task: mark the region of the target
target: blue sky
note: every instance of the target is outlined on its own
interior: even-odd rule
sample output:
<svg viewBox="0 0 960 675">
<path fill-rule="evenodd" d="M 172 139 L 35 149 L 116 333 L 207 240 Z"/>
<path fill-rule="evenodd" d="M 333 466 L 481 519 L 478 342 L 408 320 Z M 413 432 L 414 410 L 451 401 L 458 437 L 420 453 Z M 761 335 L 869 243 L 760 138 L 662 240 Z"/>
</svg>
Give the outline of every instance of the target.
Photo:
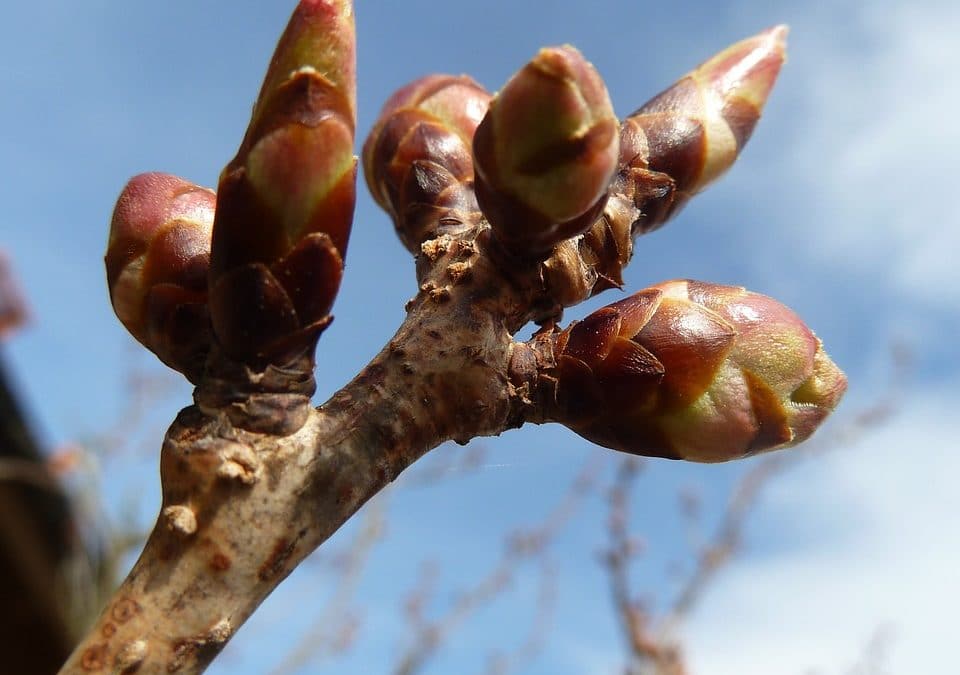
<svg viewBox="0 0 960 675">
<path fill-rule="evenodd" d="M 697 673 L 843 673 L 878 627 L 889 627 L 891 672 L 947 672 L 952 647 L 948 615 L 960 594 L 960 538 L 952 520 L 960 501 L 950 482 L 957 474 L 960 299 L 960 212 L 955 195 L 959 94 L 950 71 L 959 58 L 960 8 L 950 1 L 890 2 L 524 2 L 442 3 L 412 0 L 402 3 L 357 3 L 360 130 L 365 135 L 385 98 L 398 86 L 427 72 L 467 72 L 493 90 L 543 45 L 569 42 L 579 47 L 605 77 L 617 111 L 624 115 L 705 58 L 728 44 L 776 23 L 791 24 L 789 58 L 763 120 L 737 166 L 664 229 L 639 241 L 626 281 L 630 291 L 675 276 L 742 284 L 781 299 L 804 316 L 851 379 L 839 420 L 874 400 L 890 369 L 890 344 L 902 340 L 915 354 L 914 370 L 896 418 L 852 445 L 805 463 L 770 489 L 749 527 L 745 553 L 706 597 L 684 632 Z M 114 426 L 126 407 L 125 372 L 148 363 L 112 316 L 101 260 L 113 201 L 129 176 L 147 170 L 169 171 L 209 186 L 236 149 L 272 48 L 293 2 L 50 2 L 11 5 L 0 24 L 0 197 L 6 206 L 0 236 L 32 304 L 33 322 L 5 350 L 45 439 L 51 446 Z M 423 560 L 434 560 L 441 573 L 439 601 L 495 564 L 509 527 L 534 523 L 558 500 L 586 458 L 597 450 L 560 428 L 528 428 L 483 442 L 485 467 L 424 487 L 400 484 L 381 500 L 388 524 L 358 585 L 359 645 L 344 662 L 323 662 L 339 672 L 385 672 L 406 643 L 400 604 Z M 392 334 L 414 289 L 412 263 L 362 187 L 344 284 L 318 355 L 320 400 L 358 371 Z M 548 643 L 528 673 L 615 672 L 622 654 L 596 555 L 603 543 L 603 500 L 594 495 L 577 513 L 551 551 L 560 591 Z M 743 465 L 707 467 L 653 461 L 634 500 L 634 521 L 652 549 L 635 571 L 638 587 L 670 588 L 664 564 L 686 545 L 674 509 L 676 488 L 692 486 L 704 492 L 706 512 L 716 512 Z M 274 665 L 330 595 L 330 574 L 321 557 L 274 594 L 211 672 L 264 672 Z M 460 627 L 427 673 L 481 672 L 489 649 L 514 643 L 529 621 L 537 569 L 530 568 L 503 600 Z M 115 517 L 133 497 L 148 523 L 158 504 L 155 452 L 104 460 L 104 485 Z M 189 400 L 189 388 L 179 384 L 149 412 L 166 421 Z M 435 454 L 446 460 L 461 450 L 446 446 Z M 345 546 L 356 525 L 330 546 Z"/>
</svg>

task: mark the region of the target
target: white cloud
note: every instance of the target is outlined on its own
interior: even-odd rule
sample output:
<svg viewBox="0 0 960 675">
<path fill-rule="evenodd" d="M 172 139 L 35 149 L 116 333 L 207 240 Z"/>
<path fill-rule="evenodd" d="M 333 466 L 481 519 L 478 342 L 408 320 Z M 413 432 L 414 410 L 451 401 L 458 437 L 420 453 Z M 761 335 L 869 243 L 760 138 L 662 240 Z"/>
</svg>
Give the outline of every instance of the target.
<svg viewBox="0 0 960 675">
<path fill-rule="evenodd" d="M 955 673 L 955 609 L 960 598 L 960 531 L 956 526 L 956 515 L 960 510 L 960 491 L 955 488 L 960 471 L 960 421 L 955 413 L 960 399 L 955 393 L 935 392 L 916 397 L 899 416 L 852 448 L 828 453 L 781 480 L 757 513 L 775 513 L 776 522 L 798 524 L 804 531 L 829 530 L 830 536 L 810 542 L 803 549 L 747 559 L 731 568 L 708 596 L 685 635 L 695 674 L 847 673 L 879 629 L 885 637 L 886 673 Z"/>
<path fill-rule="evenodd" d="M 815 242 L 819 253 L 860 273 L 883 272 L 883 281 L 902 291 L 927 297 L 935 287 L 938 301 L 960 307 L 960 276 L 956 272 L 955 252 L 960 250 L 960 206 L 956 195 L 957 155 L 960 145 L 960 125 L 956 125 L 956 112 L 960 107 L 960 91 L 951 68 L 960 58 L 960 4 L 934 1 L 917 3 L 864 3 L 859 11 L 859 25 L 835 25 L 831 31 L 795 32 L 796 53 L 790 64 L 805 91 L 804 123 L 785 156 L 792 159 L 795 175 L 791 191 L 804 199 L 803 209 L 798 211 L 806 226 L 794 229 L 807 242 Z"/>
</svg>

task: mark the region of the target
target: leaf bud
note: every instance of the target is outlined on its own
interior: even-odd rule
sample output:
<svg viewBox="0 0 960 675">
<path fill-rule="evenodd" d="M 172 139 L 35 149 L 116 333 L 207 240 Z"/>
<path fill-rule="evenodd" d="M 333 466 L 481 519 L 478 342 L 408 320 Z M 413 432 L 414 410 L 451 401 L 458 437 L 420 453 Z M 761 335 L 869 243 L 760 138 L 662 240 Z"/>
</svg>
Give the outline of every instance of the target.
<svg viewBox="0 0 960 675">
<path fill-rule="evenodd" d="M 232 359 L 258 367 L 268 364 L 283 365 L 314 349 L 319 334 L 331 321 L 329 313 L 339 287 L 354 209 L 356 158 L 352 155 L 355 124 L 355 38 L 351 3 L 344 0 L 301 0 L 277 46 L 240 150 L 221 175 L 212 247 L 210 283 L 210 304 L 213 329 L 220 348 Z"/>
<path fill-rule="evenodd" d="M 621 169 L 614 190 L 632 199 L 639 211 L 639 220 L 633 223 L 634 234 L 656 229 L 679 211 L 686 202 L 730 168 L 751 136 L 785 58 L 786 26 L 777 26 L 733 45 L 718 53 L 649 101 L 624 120 L 621 132 Z"/>
<path fill-rule="evenodd" d="M 554 349 L 557 371 L 558 420 L 596 444 L 635 454 L 707 462 L 724 461 L 794 444 L 806 439 L 835 407 L 846 389 L 846 377 L 828 357 L 814 334 L 790 309 L 770 298 L 741 288 L 680 279 L 659 284 L 598 310 L 557 335 Z"/>
<path fill-rule="evenodd" d="M 131 179 L 120 195 L 113 213 L 105 262 L 112 304 L 119 319 L 133 336 L 169 366 L 181 372 L 192 382 L 196 382 L 202 373 L 210 347 L 209 314 L 207 304 L 207 276 L 216 196 L 213 191 L 168 174 L 145 173 Z"/>
<path fill-rule="evenodd" d="M 515 251 L 541 257 L 558 243 L 586 231 L 602 212 L 619 157 L 618 123 L 601 76 L 573 46 L 543 48 L 534 59 L 512 77 L 494 98 L 474 137 L 477 200 L 499 239 Z"/>
<path fill-rule="evenodd" d="M 478 211 L 473 191 L 473 170 L 471 148 L 474 133 L 489 104 L 490 94 L 468 76 L 433 74 L 414 81 L 394 93 L 385 104 L 364 145 L 363 160 L 366 181 L 375 200 L 392 218 L 398 235 L 406 248 L 418 255 L 423 242 L 469 219 L 468 214 Z"/>
</svg>

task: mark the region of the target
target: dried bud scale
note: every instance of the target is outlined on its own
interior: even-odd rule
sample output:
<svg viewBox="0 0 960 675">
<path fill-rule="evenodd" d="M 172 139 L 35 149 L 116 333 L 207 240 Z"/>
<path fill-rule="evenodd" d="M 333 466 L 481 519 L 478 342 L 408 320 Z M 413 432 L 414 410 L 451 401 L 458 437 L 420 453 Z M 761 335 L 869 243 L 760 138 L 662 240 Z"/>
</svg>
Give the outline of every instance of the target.
<svg viewBox="0 0 960 675">
<path fill-rule="evenodd" d="M 619 155 L 618 124 L 602 78 L 574 47 L 565 46 L 543 49 L 523 68 L 515 74 L 495 97 L 474 138 L 474 160 L 477 176 L 477 195 L 481 207 L 499 239 L 518 252 L 542 256 L 560 242 L 589 228 L 603 209 Z"/>
<path fill-rule="evenodd" d="M 478 209 L 473 191 L 473 170 L 471 148 L 474 133 L 489 104 L 490 94 L 469 77 L 435 74 L 418 79 L 395 92 L 385 104 L 364 145 L 363 160 L 366 181 L 376 202 L 390 214 L 402 243 L 414 254 L 418 254 L 422 243 L 440 233 L 449 232 L 459 224 L 473 221 Z"/>
<path fill-rule="evenodd" d="M 145 173 L 131 179 L 120 195 L 113 214 L 105 262 L 111 298 L 117 316 L 134 337 L 171 367 L 181 372 L 194 383 L 200 378 L 210 346 L 209 317 L 207 305 L 207 278 L 215 199 L 214 192 L 169 174 Z"/>
<path fill-rule="evenodd" d="M 339 287 L 354 208 L 356 160 L 353 155 L 355 120 L 355 58 L 352 4 L 339 0 L 300 2 L 280 42 L 267 74 L 245 138 L 237 155 L 221 175 L 211 257 L 210 300 L 213 330 L 220 348 L 230 357 L 258 368 L 270 364 L 283 365 L 311 352 L 319 334 L 330 321 L 329 312 Z"/>
<path fill-rule="evenodd" d="M 631 225 L 638 211 L 620 195 L 615 193 L 608 200 L 600 216 L 582 236 L 564 241 L 556 247 L 541 267 L 543 282 L 548 294 L 559 308 L 572 306 L 605 290 L 623 287 L 622 271 L 630 260 L 633 250 Z"/>
<path fill-rule="evenodd" d="M 819 340 L 792 311 L 770 298 L 738 288 L 685 280 L 661 283 L 601 309 L 555 336 L 557 419 L 596 443 L 631 453 L 708 462 L 723 461 L 800 442 L 808 437 L 839 401 L 847 385 L 844 376 L 823 351 Z"/>
</svg>

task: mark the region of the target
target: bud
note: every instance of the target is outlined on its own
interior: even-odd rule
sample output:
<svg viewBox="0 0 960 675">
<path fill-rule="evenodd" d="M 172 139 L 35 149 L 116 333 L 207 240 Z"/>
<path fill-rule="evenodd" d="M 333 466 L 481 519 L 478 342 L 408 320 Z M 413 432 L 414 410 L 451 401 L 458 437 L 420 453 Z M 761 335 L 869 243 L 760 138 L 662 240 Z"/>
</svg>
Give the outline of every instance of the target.
<svg viewBox="0 0 960 675">
<path fill-rule="evenodd" d="M 418 254 L 422 243 L 450 225 L 469 221 L 468 214 L 478 211 L 473 191 L 473 170 L 471 148 L 474 133 L 489 104 L 490 94 L 469 77 L 435 74 L 418 79 L 394 93 L 384 106 L 363 147 L 364 172 L 369 189 L 377 203 L 390 214 L 402 243 L 414 254 Z"/>
<path fill-rule="evenodd" d="M 316 71 L 328 86 L 324 92 L 339 100 L 344 120 L 354 124 L 356 105 L 355 83 L 356 79 L 356 54 L 354 21 L 352 3 L 348 0 L 301 0 L 278 43 L 272 58 L 252 114 L 251 129 L 263 118 L 276 93 L 287 87 L 295 74 L 305 69 Z"/>
<path fill-rule="evenodd" d="M 733 163 L 750 137 L 785 58 L 786 26 L 777 26 L 733 45 L 717 54 L 641 107 L 624 121 L 621 133 L 621 171 L 614 190 L 631 198 L 640 212 L 640 219 L 633 224 L 634 233 L 654 230 L 680 210 L 688 200 L 727 170 Z"/>
<path fill-rule="evenodd" d="M 509 80 L 494 99 L 474 138 L 477 200 L 499 239 L 517 251 L 541 256 L 561 241 L 587 230 L 601 213 L 619 157 L 618 124 L 603 81 L 591 64 L 572 46 L 542 49 L 536 57 Z"/>
<path fill-rule="evenodd" d="M 329 312 L 339 287 L 354 208 L 356 159 L 352 154 L 355 123 L 355 55 L 352 4 L 344 0 L 301 0 L 280 40 L 253 111 L 252 120 L 238 153 L 221 175 L 212 249 L 210 284 L 210 304 L 213 329 L 220 347 L 233 359 L 259 367 L 268 363 L 282 365 L 312 351 L 320 333 L 330 322 Z"/>
<path fill-rule="evenodd" d="M 115 313 L 131 334 L 169 366 L 181 372 L 192 382 L 196 382 L 202 373 L 210 346 L 209 317 L 207 305 L 207 276 L 216 196 L 212 191 L 168 174 L 148 173 L 134 177 L 123 190 L 114 209 L 105 261 L 108 285 Z"/>
<path fill-rule="evenodd" d="M 838 403 L 846 387 L 846 378 L 825 353 L 819 340 L 791 310 L 770 298 L 735 287 L 686 280 L 661 283 L 601 309 L 557 335 L 554 349 L 557 366 L 559 420 L 586 438 L 601 445 L 634 454 L 709 462 L 726 461 L 806 440 Z"/>
<path fill-rule="evenodd" d="M 622 286 L 622 271 L 632 256 L 634 236 L 656 229 L 677 212 L 696 193 L 730 166 L 751 134 L 784 59 L 786 27 L 777 27 L 724 50 L 628 117 L 621 126 L 619 169 L 610 191 L 610 197 L 598 219 L 575 241 L 576 249 L 571 255 L 570 247 L 557 247 L 543 263 L 543 276 L 548 295 L 561 306 L 569 306 L 609 288 Z"/>
</svg>

